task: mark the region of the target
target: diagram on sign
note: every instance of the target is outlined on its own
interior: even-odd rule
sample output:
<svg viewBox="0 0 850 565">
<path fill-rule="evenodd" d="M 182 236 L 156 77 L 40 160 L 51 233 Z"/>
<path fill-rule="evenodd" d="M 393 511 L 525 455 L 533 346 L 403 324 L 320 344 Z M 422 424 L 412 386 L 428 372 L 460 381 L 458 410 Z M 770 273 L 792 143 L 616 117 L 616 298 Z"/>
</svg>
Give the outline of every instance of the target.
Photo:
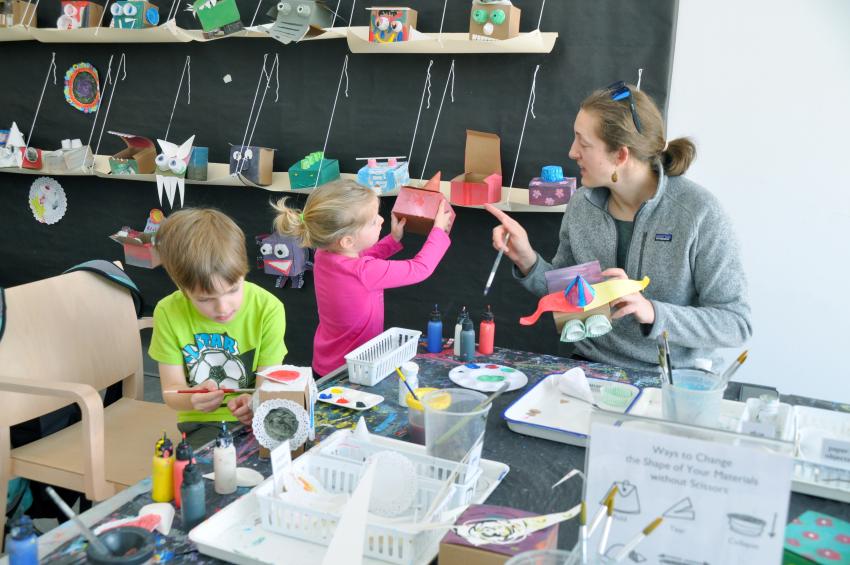
<svg viewBox="0 0 850 565">
<path fill-rule="evenodd" d="M 626 480 L 624 481 L 615 481 L 605 493 L 616 487 L 616 495 L 614 501 L 614 512 L 622 514 L 639 514 L 641 510 L 640 502 L 637 487 Z M 604 498 L 599 504 L 605 504 Z"/>
<path fill-rule="evenodd" d="M 660 554 L 658 557 L 660 565 L 712 565 L 708 562 L 704 562 L 691 560 L 675 556 L 664 554 Z"/>
<path fill-rule="evenodd" d="M 692 502 L 690 497 L 685 497 L 666 510 L 663 514 L 664 519 L 672 519 L 687 520 L 691 521 L 695 520 L 695 514 Z"/>
<path fill-rule="evenodd" d="M 729 522 L 729 528 L 732 532 L 749 537 L 759 537 L 763 534 L 766 524 L 765 520 L 751 515 L 735 513 L 727 514 Z"/>
<path fill-rule="evenodd" d="M 619 543 L 611 545 L 605 553 L 605 557 L 616 560 L 625 545 Z M 648 560 L 646 557 L 635 550 L 631 550 L 628 554 L 629 561 L 635 563 L 642 563 Z"/>
</svg>

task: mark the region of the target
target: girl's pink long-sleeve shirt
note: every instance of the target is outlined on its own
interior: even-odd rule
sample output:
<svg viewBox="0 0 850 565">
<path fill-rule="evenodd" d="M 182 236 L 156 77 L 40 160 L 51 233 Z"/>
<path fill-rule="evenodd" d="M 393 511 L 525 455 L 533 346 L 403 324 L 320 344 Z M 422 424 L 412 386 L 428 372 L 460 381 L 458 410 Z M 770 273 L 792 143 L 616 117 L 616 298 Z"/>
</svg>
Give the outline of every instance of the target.
<svg viewBox="0 0 850 565">
<path fill-rule="evenodd" d="M 384 289 L 416 284 L 428 278 L 434 271 L 450 245 L 450 238 L 442 229 L 433 228 L 419 253 L 411 260 L 387 260 L 404 247 L 388 235 L 355 258 L 324 250 L 317 250 L 313 269 L 319 318 L 319 323 L 314 337 L 313 368 L 320 375 L 324 375 L 345 363 L 344 355 L 384 331 Z"/>
</svg>

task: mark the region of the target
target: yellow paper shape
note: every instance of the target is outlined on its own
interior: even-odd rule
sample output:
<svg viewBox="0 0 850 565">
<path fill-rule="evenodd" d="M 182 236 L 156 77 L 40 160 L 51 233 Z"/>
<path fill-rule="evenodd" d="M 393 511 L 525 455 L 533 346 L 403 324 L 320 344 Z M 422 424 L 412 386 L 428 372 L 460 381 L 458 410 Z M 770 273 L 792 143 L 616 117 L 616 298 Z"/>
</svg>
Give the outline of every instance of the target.
<svg viewBox="0 0 850 565">
<path fill-rule="evenodd" d="M 650 281 L 649 277 L 645 277 L 640 281 L 625 279 L 614 279 L 608 280 L 592 285 L 595 292 L 594 300 L 583 309 L 587 311 L 601 306 L 624 296 L 638 292 L 640 292 L 647 287 Z"/>
</svg>

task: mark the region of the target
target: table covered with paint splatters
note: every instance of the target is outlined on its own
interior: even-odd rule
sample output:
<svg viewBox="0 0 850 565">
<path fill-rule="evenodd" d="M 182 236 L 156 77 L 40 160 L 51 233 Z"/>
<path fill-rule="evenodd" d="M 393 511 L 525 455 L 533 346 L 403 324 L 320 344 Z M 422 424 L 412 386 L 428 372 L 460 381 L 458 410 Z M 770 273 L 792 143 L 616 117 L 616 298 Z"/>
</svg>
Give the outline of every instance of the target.
<svg viewBox="0 0 850 565">
<path fill-rule="evenodd" d="M 519 390 L 501 395 L 494 403 L 488 418 L 483 457 L 509 464 L 511 471 L 489 499 L 487 503 L 513 507 L 543 514 L 566 509 L 581 501 L 581 482 L 577 480 L 567 482 L 556 490 L 550 489 L 553 483 L 572 468 L 584 469 L 585 449 L 510 432 L 502 416 L 503 411 L 532 386 L 547 375 L 580 366 L 592 377 L 630 383 L 642 388 L 660 386 L 659 375 L 653 372 L 626 370 L 600 364 L 583 362 L 554 356 L 497 348 L 492 356 L 476 357 L 475 362 L 498 364 L 520 370 L 530 379 L 528 385 Z M 323 383 L 321 389 L 342 385 L 382 395 L 386 400 L 370 410 L 356 411 L 320 402 L 316 409 L 317 436 L 320 441 L 338 429 L 351 428 L 363 415 L 371 432 L 408 441 L 406 408 L 398 405 L 398 379 L 390 376 L 373 387 L 363 387 L 348 382 L 344 373 Z M 150 481 L 146 480 L 88 511 L 89 523 L 98 524 L 118 518 L 136 515 L 139 509 L 150 502 Z M 169 537 L 157 534 L 156 562 L 217 563 L 221 561 L 200 554 L 186 536 L 178 511 Z M 75 527 L 66 523 L 60 528 L 41 537 L 40 546 L 50 552 L 42 558 L 42 563 L 84 563 L 85 541 L 76 534 Z M 419 366 L 419 386 L 446 388 L 456 386 L 449 380 L 449 370 L 463 364 L 449 349 L 437 354 L 427 354 L 422 348 L 415 360 Z M 796 516 L 809 508 L 850 521 L 850 505 L 792 493 L 789 516 Z M 250 467 L 267 476 L 271 473 L 269 461 L 258 458 L 258 444 L 248 429 L 241 429 L 234 434 L 240 466 Z M 246 487 L 231 495 L 216 495 L 211 481 L 206 481 L 208 515 L 214 513 L 248 492 Z M 850 411 L 850 407 L 798 397 L 783 396 L 782 401 L 829 409 Z M 572 521 L 560 525 L 559 546 L 569 547 L 575 542 L 578 526 Z M 195 452 L 204 473 L 212 470 L 211 445 Z"/>
</svg>

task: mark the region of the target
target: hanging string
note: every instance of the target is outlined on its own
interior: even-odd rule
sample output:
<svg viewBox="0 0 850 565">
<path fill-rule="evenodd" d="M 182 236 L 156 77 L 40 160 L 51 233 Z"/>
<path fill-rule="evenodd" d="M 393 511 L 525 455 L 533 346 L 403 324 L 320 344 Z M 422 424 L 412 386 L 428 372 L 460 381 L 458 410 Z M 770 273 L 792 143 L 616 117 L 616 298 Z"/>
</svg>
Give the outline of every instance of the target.
<svg viewBox="0 0 850 565">
<path fill-rule="evenodd" d="M 420 121 L 423 106 L 427 92 L 428 97 L 428 104 L 427 108 L 430 109 L 430 99 L 431 93 L 430 89 L 431 85 L 431 68 L 433 64 L 433 60 L 430 60 L 427 68 L 424 86 L 415 125 L 410 147 L 408 154 L 408 164 L 413 160 L 413 149 Z"/>
<path fill-rule="evenodd" d="M 93 133 L 97 123 L 99 114 L 103 106 L 103 99 L 105 95 L 105 88 L 112 80 L 111 76 L 112 70 L 112 66 L 114 55 L 110 55 L 107 72 L 104 81 L 104 87 L 100 93 L 100 102 L 96 110 L 89 137 L 85 146 L 90 147 L 93 136 Z"/>
<path fill-rule="evenodd" d="M 168 16 L 166 22 L 176 18 L 177 13 L 179 9 L 179 0 L 173 0 L 171 5 L 169 9 Z"/>
<path fill-rule="evenodd" d="M 260 7 L 262 4 L 261 0 L 257 0 L 257 6 L 254 13 L 250 24 L 249 27 L 253 27 Z"/>
<path fill-rule="evenodd" d="M 522 127 L 516 155 L 513 170 L 508 188 L 507 206 L 510 211 L 511 207 L 511 193 L 513 189 L 514 181 L 525 131 L 529 112 L 530 112 L 534 120 L 536 117 L 533 111 L 533 106 L 536 96 L 536 80 L 540 65 L 538 64 L 535 68 L 529 96 L 529 99 Z"/>
<path fill-rule="evenodd" d="M 32 11 L 26 25 L 27 30 L 31 27 L 33 18 L 35 17 L 39 3 L 40 0 L 36 0 L 36 2 L 32 9 Z M 10 1 L 12 0 L 8 0 L 6 1 Z"/>
<path fill-rule="evenodd" d="M 427 164 L 439 122 L 444 101 L 450 82 L 452 85 L 452 104 L 454 101 L 453 93 L 455 72 L 455 62 L 453 59 L 448 73 L 446 83 L 441 99 L 437 114 L 436 119 L 430 140 L 422 170 L 421 178 L 425 179 L 425 173 L 427 166 Z"/>
<path fill-rule="evenodd" d="M 325 152 L 326 151 L 337 104 L 343 78 L 344 76 L 346 82 L 345 97 L 348 98 L 348 77 L 347 73 L 348 61 L 348 55 L 346 55 L 344 60 L 336 93 L 332 107 L 332 110 L 322 150 L 322 160 L 320 161 L 319 170 L 316 175 L 316 181 L 314 188 L 318 187 L 319 179 L 320 174 Z"/>
<path fill-rule="evenodd" d="M 191 105 L 191 65 L 190 67 L 191 56 L 187 55 L 181 75 L 174 101 L 166 132 L 163 140 L 167 141 L 179 97 L 183 82 L 184 76 L 186 76 L 188 70 L 189 75 L 188 82 L 188 88 L 187 105 Z"/>
<path fill-rule="evenodd" d="M 109 0 L 107 0 L 101 11 L 101 13 L 97 27 L 96 27 L 94 35 L 97 36 L 102 25 L 103 21 L 103 19 L 108 10 L 109 2 Z"/>
<path fill-rule="evenodd" d="M 279 57 L 276 53 L 272 66 L 267 74 L 265 74 L 266 82 L 257 112 L 247 144 L 249 146 L 252 144 L 253 138 L 264 103 L 265 98 L 270 88 L 271 77 L 273 72 L 277 78 L 276 96 L 275 101 L 276 103 L 278 100 L 277 92 L 279 91 Z M 265 66 L 262 70 L 265 71 Z"/>
<path fill-rule="evenodd" d="M 636 90 L 640 91 L 642 78 L 643 68 L 639 68 L 638 71 L 638 78 L 636 86 Z"/>
<path fill-rule="evenodd" d="M 333 28 L 335 24 L 336 20 L 339 15 L 339 8 L 342 0 L 338 0 L 336 7 L 334 10 L 334 16 L 332 21 L 331 28 Z"/>
<path fill-rule="evenodd" d="M 26 146 L 24 150 L 24 156 L 29 148 L 29 145 L 35 130 L 36 121 L 42 104 L 43 98 L 49 79 L 51 72 L 53 73 L 53 84 L 56 85 L 56 75 L 55 52 L 53 52 L 51 59 L 45 78 L 42 91 L 39 100 L 28 135 L 27 136 Z"/>
<path fill-rule="evenodd" d="M 123 70 L 123 75 L 121 79 L 122 83 L 126 78 L 126 57 L 124 53 L 122 53 L 117 66 L 114 80 L 110 78 L 113 86 L 111 91 L 107 107 L 94 154 L 99 154 L 99 148 L 107 121 L 112 102 L 115 92 L 117 89 L 117 82 L 119 73 Z"/>
<path fill-rule="evenodd" d="M 262 102 L 270 85 L 271 75 L 276 69 L 278 62 L 278 55 L 276 55 L 271 68 L 267 74 L 266 69 L 266 65 L 269 53 L 265 53 L 263 58 L 263 62 L 257 86 L 243 137 L 240 147 L 240 153 L 244 153 L 246 145 L 250 145 L 253 135 L 262 107 Z M 266 85 L 261 100 L 260 107 L 257 112 L 256 119 L 254 116 L 254 109 L 256 108 L 260 87 L 264 78 L 266 78 Z M 234 176 L 240 174 L 244 168 L 246 159 L 242 158 L 237 169 L 234 173 Z M 252 131 L 249 138 L 249 130 Z M 254 129 L 252 129 L 252 120 L 253 122 Z M 277 88 L 279 89 L 279 78 Z M 278 100 L 277 94 L 275 101 Z"/>
<path fill-rule="evenodd" d="M 352 5 L 347 28 L 347 32 L 350 31 L 351 23 L 352 25 L 354 11 L 356 3 L 356 0 L 352 0 Z"/>
<path fill-rule="evenodd" d="M 446 10 L 446 8 L 448 0 L 444 0 L 444 4 L 439 28 L 438 37 L 438 42 L 442 44 L 442 33 L 444 22 Z"/>
<path fill-rule="evenodd" d="M 543 13 L 545 6 L 546 0 L 543 0 L 541 6 L 539 17 L 536 30 L 539 31 L 541 25 Z"/>
</svg>

